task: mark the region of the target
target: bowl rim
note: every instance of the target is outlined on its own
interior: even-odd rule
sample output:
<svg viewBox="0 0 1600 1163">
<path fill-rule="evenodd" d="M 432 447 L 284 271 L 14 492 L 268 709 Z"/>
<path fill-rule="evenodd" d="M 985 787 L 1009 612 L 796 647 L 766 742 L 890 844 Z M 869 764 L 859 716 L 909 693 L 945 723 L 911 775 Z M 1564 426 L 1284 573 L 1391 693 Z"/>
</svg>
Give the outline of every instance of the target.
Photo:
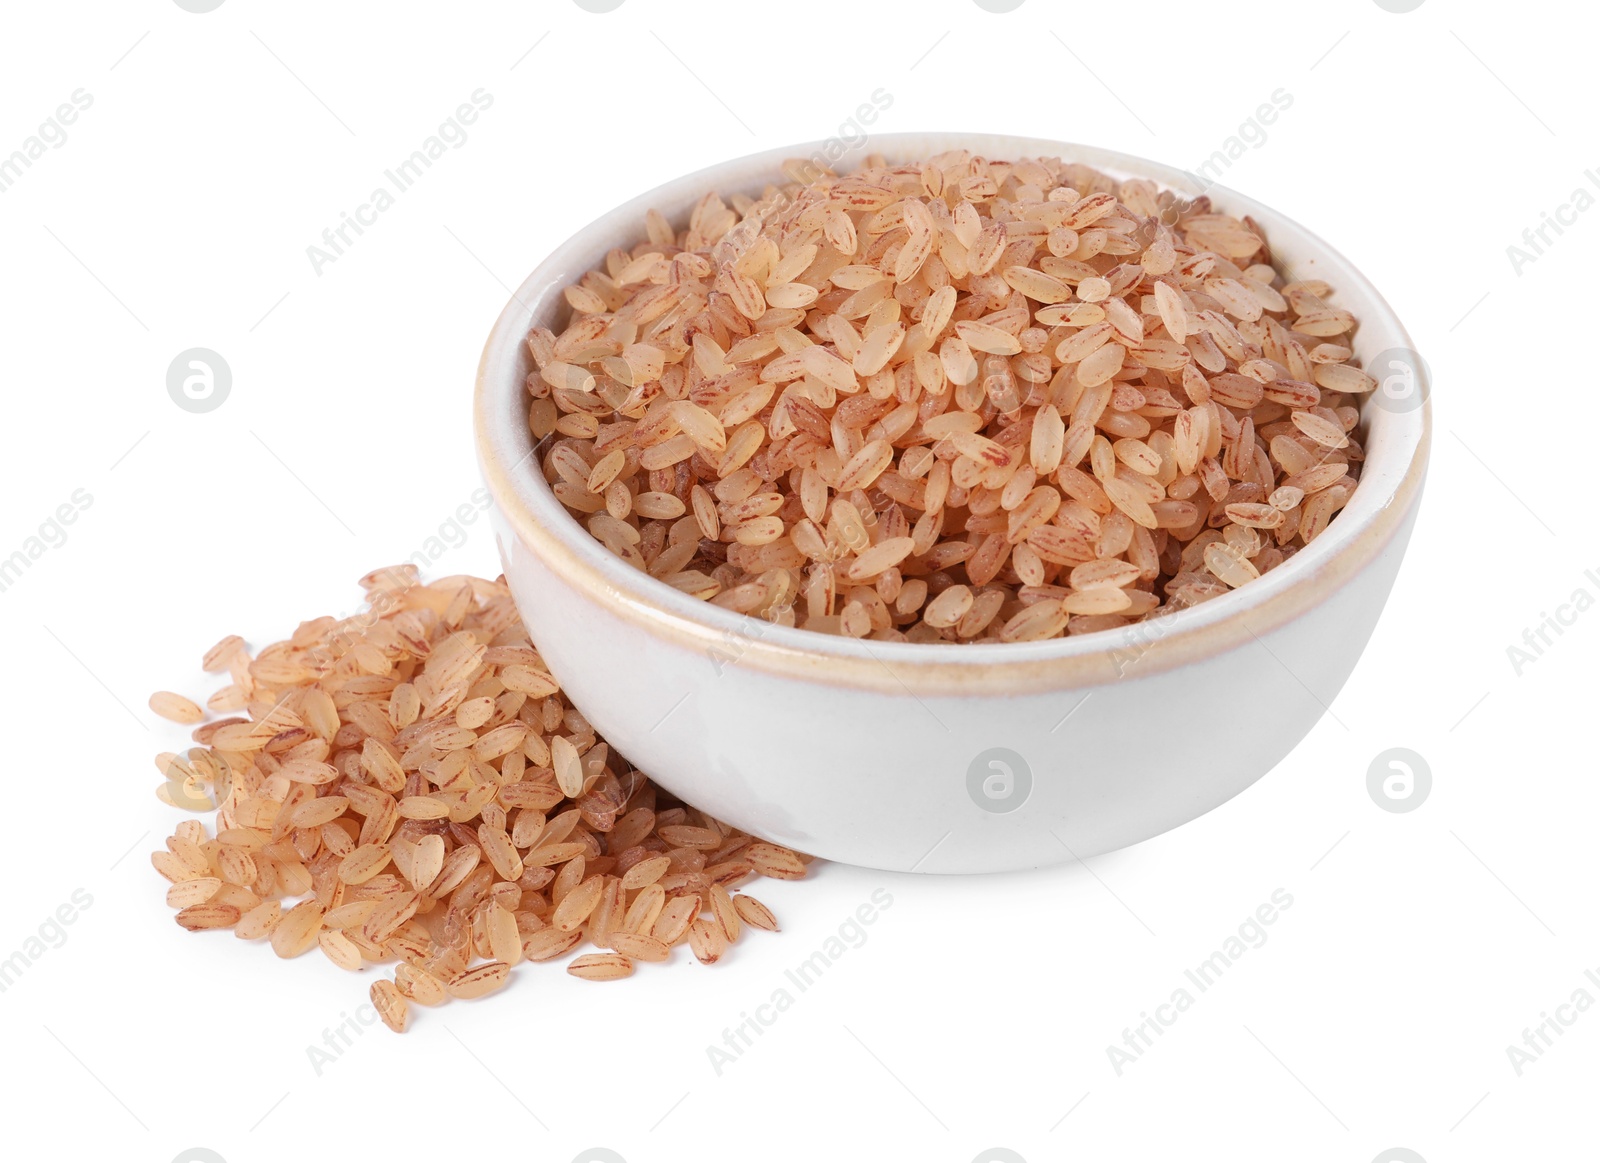
<svg viewBox="0 0 1600 1163">
<path fill-rule="evenodd" d="M 925 644 L 859 640 L 777 625 L 690 597 L 630 566 L 602 546 L 560 505 L 534 461 L 524 382 L 531 360 L 523 340 L 542 312 L 562 311 L 561 291 L 620 241 L 638 239 L 645 211 L 657 207 L 673 219 L 706 191 L 759 193 L 787 158 L 832 157 L 837 140 L 783 146 L 718 163 L 660 185 L 603 214 L 552 251 L 514 291 L 483 346 L 474 395 L 475 437 L 480 467 L 496 507 L 513 532 L 550 571 L 641 632 L 720 661 L 784 677 L 916 698 L 1076 689 L 1148 677 L 1247 645 L 1313 609 L 1371 563 L 1403 528 L 1420 497 L 1432 435 L 1430 385 L 1425 364 L 1416 366 L 1422 407 L 1403 412 L 1364 406 L 1363 422 L 1383 426 L 1382 448 L 1369 448 L 1360 483 L 1350 502 L 1319 538 L 1288 561 L 1242 588 L 1188 609 L 1116 629 L 1029 643 Z M 1387 337 L 1384 349 L 1416 348 L 1390 306 L 1349 260 L 1292 219 L 1228 188 L 1200 183 L 1189 172 L 1118 151 L 1046 139 L 974 133 L 910 132 L 872 136 L 859 149 L 897 161 L 963 148 L 985 157 L 1048 156 L 1086 164 L 1116 176 L 1147 178 L 1187 194 L 1198 184 L 1220 209 L 1261 222 L 1274 255 L 1291 249 L 1310 274 L 1328 281 L 1359 320 L 1358 355 L 1362 335 Z"/>
</svg>

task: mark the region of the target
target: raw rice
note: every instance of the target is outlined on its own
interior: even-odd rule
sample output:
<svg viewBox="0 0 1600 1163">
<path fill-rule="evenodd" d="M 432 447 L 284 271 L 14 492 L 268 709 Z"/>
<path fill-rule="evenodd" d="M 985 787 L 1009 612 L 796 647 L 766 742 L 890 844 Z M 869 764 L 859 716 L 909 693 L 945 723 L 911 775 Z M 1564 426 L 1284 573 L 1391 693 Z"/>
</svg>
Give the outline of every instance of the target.
<svg viewBox="0 0 1600 1163">
<path fill-rule="evenodd" d="M 181 724 L 193 724 L 201 721 L 206 717 L 204 711 L 192 701 L 176 693 L 165 691 L 158 691 L 150 696 L 148 703 L 151 710 L 160 717 Z"/>
<path fill-rule="evenodd" d="M 564 697 L 529 639 L 504 582 L 454 576 L 423 586 L 410 565 L 376 571 L 363 579 L 368 604 L 354 617 L 303 622 L 292 637 L 252 656 L 242 639 L 227 637 L 204 656 L 207 671 L 226 672 L 244 715 L 196 728 L 197 747 L 156 757 L 168 780 L 157 793 L 174 807 L 216 811 L 213 830 L 187 818 L 152 857 L 179 925 L 189 930 L 230 929 L 242 939 L 267 941 L 278 957 L 294 958 L 315 948 L 342 970 L 398 960 L 393 977 L 372 983 L 370 1001 L 385 1024 L 399 1033 L 410 1024 L 410 1006 L 481 997 L 507 985 L 518 962 L 558 959 L 586 944 L 598 950 L 571 961 L 570 975 L 599 982 L 630 976 L 638 962 L 669 962 L 680 944 L 708 965 L 739 935 L 741 918 L 755 928 L 777 929 L 766 905 L 729 889 L 758 874 L 790 879 L 804 875 L 807 857 L 751 837 L 669 797 L 609 748 Z M 191 701 L 165 692 L 151 698 L 152 709 L 184 722 L 205 717 Z"/>
<path fill-rule="evenodd" d="M 1334 291 L 1319 280 L 1290 281 L 1275 265 L 1260 226 L 1141 180 L 1123 181 L 1053 158 L 994 161 L 958 151 L 895 167 L 875 157 L 848 177 L 791 162 L 759 198 L 704 196 L 678 230 L 652 210 L 643 242 L 613 251 L 566 294 L 572 312 L 560 335 L 541 327 L 528 334 L 530 425 L 555 495 L 611 552 L 684 593 L 784 625 L 872 639 L 923 642 L 1024 641 L 1111 628 L 1208 601 L 1282 563 L 1322 532 L 1354 493 L 1361 460 L 1357 407 L 1377 382 L 1351 362 L 1355 317 L 1328 302 Z M 1244 555 L 1231 530 L 1259 531 Z"/>
</svg>

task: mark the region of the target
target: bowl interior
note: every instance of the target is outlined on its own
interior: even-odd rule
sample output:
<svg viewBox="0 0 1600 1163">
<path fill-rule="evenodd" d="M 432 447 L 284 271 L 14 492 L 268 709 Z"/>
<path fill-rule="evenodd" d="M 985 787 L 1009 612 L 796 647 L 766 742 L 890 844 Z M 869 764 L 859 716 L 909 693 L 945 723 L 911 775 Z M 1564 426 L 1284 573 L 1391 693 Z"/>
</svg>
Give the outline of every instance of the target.
<svg viewBox="0 0 1600 1163">
<path fill-rule="evenodd" d="M 524 380 L 534 366 L 523 339 L 534 325 L 561 331 L 571 313 L 561 293 L 618 245 L 630 247 L 642 238 L 644 214 L 653 207 L 679 225 L 704 192 L 758 196 L 766 186 L 781 180 L 780 162 L 823 152 L 829 143 L 808 143 L 739 158 L 677 179 L 611 210 L 557 248 L 518 289 L 489 338 L 480 369 L 476 406 L 480 456 L 493 491 L 514 522 L 522 518 L 558 542 L 563 554 L 613 597 L 647 619 L 666 620 L 715 635 L 741 634 L 746 617 L 685 595 L 631 568 L 599 544 L 557 501 L 538 469 L 528 424 Z M 1365 460 L 1359 486 L 1347 506 L 1311 545 L 1249 585 L 1190 609 L 1164 616 L 1163 648 L 1253 611 L 1253 634 L 1300 612 L 1317 599 L 1313 585 L 1320 577 L 1323 593 L 1361 563 L 1349 559 L 1381 549 L 1371 534 L 1400 495 L 1415 493 L 1425 464 L 1429 429 L 1426 370 L 1417 368 L 1421 405 L 1404 411 L 1386 406 L 1374 392 L 1363 406 Z M 1385 351 L 1414 348 L 1402 325 L 1374 287 L 1341 255 L 1294 221 L 1234 191 L 1211 185 L 1203 189 L 1217 208 L 1236 216 L 1249 215 L 1264 228 L 1275 264 L 1296 279 L 1322 278 L 1334 288 L 1334 301 L 1359 319 L 1354 347 L 1360 364 L 1383 378 L 1371 361 Z M 1138 626 L 1030 643 L 974 645 L 866 642 L 780 626 L 762 627 L 761 649 L 870 663 L 971 668 L 1107 654 L 1144 642 Z M 959 148 L 987 157 L 1045 156 L 1080 162 L 1119 178 L 1146 178 L 1182 193 L 1197 194 L 1202 186 L 1193 175 L 1169 166 L 1098 148 L 1032 138 L 954 133 L 910 133 L 879 136 L 833 165 L 841 173 L 859 166 L 869 149 L 896 164 Z M 1298 587 L 1307 588 L 1304 599 L 1277 601 Z M 1201 652 L 1221 647 L 1218 640 L 1197 646 Z"/>
</svg>

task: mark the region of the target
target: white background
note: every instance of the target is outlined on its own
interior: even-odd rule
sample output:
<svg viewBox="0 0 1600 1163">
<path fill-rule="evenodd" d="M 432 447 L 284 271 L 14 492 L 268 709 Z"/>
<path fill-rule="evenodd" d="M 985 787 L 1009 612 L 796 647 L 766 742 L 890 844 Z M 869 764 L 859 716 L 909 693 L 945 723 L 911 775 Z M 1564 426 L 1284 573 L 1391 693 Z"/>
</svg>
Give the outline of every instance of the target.
<svg viewBox="0 0 1600 1163">
<path fill-rule="evenodd" d="M 1506 650 L 1580 588 L 1600 596 L 1593 502 L 1592 342 L 1600 213 L 1586 213 L 1519 275 L 1505 251 L 1598 168 L 1588 36 L 1572 6 L 1428 3 L 1399 15 L 1370 2 L 1098 5 L 1037 0 L 997 15 L 968 0 L 790 5 L 633 0 L 596 15 L 567 0 L 441 5 L 232 0 L 201 16 L 165 0 L 7 6 L 0 77 L 0 156 L 18 147 L 80 87 L 94 103 L 0 198 L 4 391 L 0 556 L 11 554 L 79 488 L 93 503 L 0 599 L 5 650 L 6 832 L 0 959 L 81 888 L 93 903 L 0 997 L 9 1155 L 166 1161 L 198 1145 L 232 1162 L 333 1157 L 334 1144 L 379 1143 L 400 1158 L 498 1146 L 561 1163 L 598 1144 L 634 1163 L 691 1158 L 968 1160 L 997 1145 L 1025 1158 L 1373 1160 L 1404 1146 L 1429 1162 L 1576 1157 L 1592 1141 L 1600 1014 L 1590 1009 L 1518 1076 L 1505 1049 L 1581 988 L 1600 1001 L 1595 849 L 1594 664 L 1600 614 L 1585 613 L 1519 676 Z M 974 129 L 1092 142 L 1194 169 L 1280 87 L 1294 103 L 1223 178 L 1311 227 L 1365 269 L 1404 319 L 1435 373 L 1435 459 L 1412 550 L 1370 649 L 1331 712 L 1287 761 L 1236 800 L 1174 833 L 1082 865 L 990 878 L 925 878 L 819 865 L 809 881 L 752 886 L 781 915 L 782 935 L 753 934 L 715 969 L 677 960 L 608 986 L 528 965 L 493 999 L 421 1012 L 403 1039 L 373 1028 L 318 1076 L 306 1051 L 364 1000 L 369 977 L 174 926 L 147 856 L 177 820 L 154 796 L 153 755 L 185 738 L 144 707 L 150 689 L 209 693 L 198 654 L 227 631 L 263 645 L 308 616 L 350 611 L 362 572 L 414 553 L 478 484 L 469 438 L 469 391 L 480 345 L 512 286 L 567 234 L 612 205 L 685 171 L 754 150 L 828 136 L 879 87 L 894 97 L 876 130 Z M 320 276 L 305 251 L 478 88 L 494 101 L 455 149 Z M 705 1052 L 880 888 L 894 899 L 855 948 L 718 1077 Z M 1294 901 L 1246 956 L 1119 1076 L 1106 1051 L 1281 887 Z M 166 394 L 167 364 L 194 345 L 215 349 L 232 366 L 232 395 L 213 413 L 188 414 Z M 1369 763 L 1392 746 L 1414 749 L 1432 769 L 1432 795 L 1408 815 L 1380 810 L 1365 788 Z M 498 572 L 491 536 L 480 521 L 437 570 Z"/>
</svg>

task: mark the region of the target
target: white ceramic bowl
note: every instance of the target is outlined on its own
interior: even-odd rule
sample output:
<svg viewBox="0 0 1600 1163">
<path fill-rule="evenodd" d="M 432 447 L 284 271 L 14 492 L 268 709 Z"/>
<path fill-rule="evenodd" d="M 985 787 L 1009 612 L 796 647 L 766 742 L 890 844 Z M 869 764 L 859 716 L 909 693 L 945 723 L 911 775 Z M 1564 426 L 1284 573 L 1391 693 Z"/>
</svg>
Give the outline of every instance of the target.
<svg viewBox="0 0 1600 1163">
<path fill-rule="evenodd" d="M 555 676 L 613 747 L 681 798 L 741 828 L 818 856 L 883 869 L 954 873 L 1028 868 L 1103 853 L 1159 834 L 1217 807 L 1269 771 L 1314 726 L 1349 676 L 1380 615 L 1412 529 L 1425 471 L 1431 426 L 1424 371 L 1407 406 L 1374 393 L 1365 410 L 1367 459 L 1354 498 L 1321 537 L 1287 563 L 1235 592 L 1156 621 L 1092 635 L 1024 644 L 924 645 L 860 641 L 769 625 L 688 597 L 626 565 L 595 541 L 556 501 L 532 458 L 524 380 L 532 364 L 522 339 L 533 325 L 562 328 L 568 311 L 561 294 L 613 246 L 637 242 L 649 207 L 680 223 L 704 191 L 759 193 L 785 158 L 811 156 L 824 145 L 812 143 L 737 159 L 673 181 L 609 212 L 562 245 L 527 278 L 499 318 L 481 358 L 475 403 L 477 440 L 507 577 L 535 641 Z M 1295 222 L 1229 190 L 1207 190 L 1218 207 L 1262 224 L 1278 263 L 1329 282 L 1360 322 L 1356 350 L 1370 368 L 1376 354 L 1413 345 L 1387 304 L 1351 264 Z M 1056 156 L 1189 191 L 1194 182 L 1179 170 L 1109 151 L 1044 140 L 964 134 L 897 134 L 873 138 L 869 147 L 896 162 L 961 147 L 989 157 Z"/>
</svg>

